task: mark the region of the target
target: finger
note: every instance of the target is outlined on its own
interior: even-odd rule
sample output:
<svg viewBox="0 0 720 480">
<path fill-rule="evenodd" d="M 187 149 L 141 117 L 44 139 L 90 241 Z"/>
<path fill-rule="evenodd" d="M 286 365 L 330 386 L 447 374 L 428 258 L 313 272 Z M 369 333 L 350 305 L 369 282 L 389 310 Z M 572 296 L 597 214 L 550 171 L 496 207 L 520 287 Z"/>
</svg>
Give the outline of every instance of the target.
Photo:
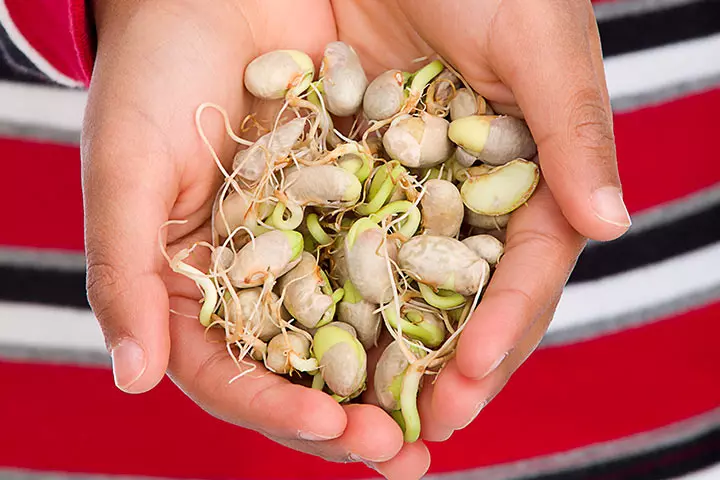
<svg viewBox="0 0 720 480">
<path fill-rule="evenodd" d="M 329 396 L 319 391 L 290 383 L 287 379 L 270 373 L 258 364 L 254 370 L 233 381 L 242 372 L 225 348 L 224 332 L 214 329 L 207 332 L 195 319 L 173 314 L 170 326 L 172 353 L 167 374 L 189 397 L 213 415 L 230 423 L 286 439 L 324 440 L 339 437 L 346 428 L 346 416 L 342 408 Z M 173 297 L 171 304 L 173 311 L 185 312 L 198 311 L 197 303 L 189 299 Z"/>
<path fill-rule="evenodd" d="M 432 406 L 435 388 L 434 382 L 438 377 L 425 377 L 423 387 L 418 398 L 418 409 L 421 421 L 421 435 L 423 440 L 434 442 L 442 442 L 448 440 L 454 431 L 454 429 L 448 426 L 440 419 L 438 419 L 435 411 Z"/>
<path fill-rule="evenodd" d="M 506 2 L 500 5 L 493 24 L 493 41 L 490 45 L 490 55 L 498 75 L 511 88 L 538 145 L 539 157 L 544 175 L 563 212 L 575 229 L 586 236 L 598 240 L 609 240 L 619 237 L 629 228 L 631 222 L 623 201 L 617 163 L 611 113 L 608 107 L 606 86 L 603 78 L 598 75 L 599 52 L 591 39 L 595 26 L 589 13 L 589 2 L 566 1 Z M 511 32 L 524 32 L 520 36 Z"/>
<path fill-rule="evenodd" d="M 528 203 L 513 213 L 508 228 L 505 252 L 480 302 L 459 339 L 457 353 L 457 368 L 470 379 L 479 379 L 493 371 L 514 348 L 531 324 L 543 314 L 554 299 L 559 296 L 585 243 L 584 239 L 569 225 L 559 209 L 545 183 L 541 181 L 535 193 Z"/>
<path fill-rule="evenodd" d="M 377 462 L 385 462 L 396 456 L 403 446 L 402 434 L 399 428 L 388 415 L 378 408 L 373 406 L 357 404 L 344 406 L 347 417 L 347 426 L 343 434 L 339 438 L 323 441 L 311 441 L 281 438 L 269 434 L 270 438 L 290 448 L 324 458 L 329 461 L 342 463 L 353 462 L 362 462 L 369 466 Z"/>
<path fill-rule="evenodd" d="M 402 449 L 395 457 L 388 461 L 379 463 L 368 465 L 389 480 L 408 480 L 421 479 L 427 472 L 430 466 L 431 460 L 430 453 L 425 444 L 420 439 L 418 441 L 404 445 Z"/>
<path fill-rule="evenodd" d="M 441 373 L 435 385 L 432 401 L 432 414 L 431 418 L 435 425 L 427 425 L 428 429 L 438 430 L 443 428 L 456 430 L 464 428 L 471 423 L 488 404 L 504 387 L 512 375 L 538 346 L 544 335 L 551 321 L 558 299 L 556 299 L 547 310 L 527 331 L 516 347 L 499 366 L 496 370 L 483 379 L 477 380 L 469 379 L 460 372 L 456 360 L 451 361 Z M 425 422 L 422 428 L 426 428 Z"/>
<path fill-rule="evenodd" d="M 168 319 L 168 295 L 160 273 L 163 261 L 158 243 L 158 233 L 168 217 L 168 205 L 163 200 L 172 195 L 173 177 L 166 171 L 166 181 L 151 183 L 147 179 L 158 178 L 153 157 L 160 153 L 156 144 L 139 135 L 130 145 L 117 136 L 101 131 L 94 121 L 100 113 L 90 108 L 83 152 L 83 183 L 88 299 L 103 331 L 107 346 L 111 353 L 115 382 L 118 388 L 130 393 L 142 393 L 154 387 L 164 375 L 169 352 Z M 127 168 L 128 159 L 134 159 L 134 168 Z M 102 73 L 98 73 L 98 82 L 103 82 Z"/>
<path fill-rule="evenodd" d="M 390 460 L 398 454 L 403 446 L 403 435 L 401 429 L 389 415 L 380 408 L 370 405 L 349 405 L 344 408 L 348 418 L 348 427 L 342 437 L 342 442 L 337 442 L 350 453 L 353 459 L 357 458 L 365 462 L 382 462 Z"/>
</svg>

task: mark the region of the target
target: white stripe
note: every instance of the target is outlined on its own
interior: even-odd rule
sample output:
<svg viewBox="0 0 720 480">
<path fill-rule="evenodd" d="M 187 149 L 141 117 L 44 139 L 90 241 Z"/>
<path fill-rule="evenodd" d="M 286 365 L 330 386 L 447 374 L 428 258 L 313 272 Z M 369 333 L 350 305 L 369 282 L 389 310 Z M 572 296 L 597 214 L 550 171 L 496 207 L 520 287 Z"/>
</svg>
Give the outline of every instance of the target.
<svg viewBox="0 0 720 480">
<path fill-rule="evenodd" d="M 715 78 L 720 74 L 720 34 L 652 49 L 611 57 L 605 61 L 607 83 L 612 101 L 621 103 L 631 97 L 650 95 L 655 92 L 676 88 L 683 85 L 694 84 L 700 79 Z"/>
<path fill-rule="evenodd" d="M 9 266 L 19 268 L 30 268 L 40 270 L 47 270 L 67 272 L 85 272 L 86 264 L 84 253 L 69 251 L 8 247 L 0 247 L 0 266 Z"/>
<path fill-rule="evenodd" d="M 549 331 L 549 336 L 598 324 L 616 324 L 618 328 L 623 328 L 623 323 L 617 320 L 651 309 L 656 305 L 675 301 L 682 305 L 682 299 L 698 294 L 720 284 L 720 268 L 711 267 L 720 265 L 720 242 L 713 245 L 655 264 L 595 281 L 571 285 L 566 288 Z M 101 332 L 91 312 L 78 309 L 0 302 L 0 357 L 4 347 L 15 352 L 19 349 L 76 351 L 83 354 L 98 353 L 106 354 Z M 596 329 L 596 335 L 608 333 L 608 329 Z"/>
<path fill-rule="evenodd" d="M 0 356 L 2 356 L 3 346 L 8 346 L 14 349 L 22 348 L 38 350 L 49 349 L 59 349 L 76 351 L 80 353 L 100 353 L 107 355 L 102 333 L 93 315 L 89 310 L 0 302 Z"/>
<path fill-rule="evenodd" d="M 646 102 L 658 102 L 658 92 L 673 91 L 675 96 L 695 91 L 695 85 L 704 85 L 720 76 L 720 61 L 716 61 L 720 50 L 720 34 L 712 36 L 609 58 L 605 62 L 609 92 L 614 105 L 630 105 L 634 108 Z M 80 91 L 65 91 L 53 88 L 0 82 L 0 130 L 8 125 L 18 125 L 45 131 L 54 129 L 70 133 L 72 137 L 79 138 L 87 95 Z M 668 99 L 661 95 L 663 101 Z"/>
<path fill-rule="evenodd" d="M 10 126 L 16 129 L 26 128 L 35 131 L 49 130 L 63 132 L 67 135 L 79 138 L 87 96 L 86 91 L 76 90 L 67 90 L 42 86 L 29 85 L 7 82 L 0 82 L 0 128 Z"/>
<path fill-rule="evenodd" d="M 720 285 L 720 246 L 720 242 L 709 246 L 650 265 L 593 281 L 570 285 L 566 288 L 558 306 L 555 317 L 549 329 L 549 333 L 587 326 L 597 322 L 608 321 L 647 310 L 658 304 L 679 301 L 684 298 Z"/>
<path fill-rule="evenodd" d="M 27 40 L 18 29 L 13 20 L 7 7 L 5 0 L 0 0 L 0 22 L 6 31 L 9 37 L 17 48 L 40 70 L 52 80 L 62 85 L 75 88 L 83 86 L 82 82 L 73 79 L 65 75 L 59 71 L 42 56 Z"/>
<path fill-rule="evenodd" d="M 674 477 L 678 480 L 716 480 L 720 479 L 720 462 L 708 468 L 692 473 L 678 477 Z"/>
</svg>

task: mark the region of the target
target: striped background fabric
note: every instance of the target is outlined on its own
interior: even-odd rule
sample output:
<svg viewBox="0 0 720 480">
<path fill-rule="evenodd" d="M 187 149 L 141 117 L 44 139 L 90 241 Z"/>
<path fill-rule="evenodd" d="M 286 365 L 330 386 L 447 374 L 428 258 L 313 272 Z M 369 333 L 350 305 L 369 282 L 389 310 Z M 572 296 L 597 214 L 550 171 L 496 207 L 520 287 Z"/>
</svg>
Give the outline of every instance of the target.
<svg viewBox="0 0 720 480">
<path fill-rule="evenodd" d="M 720 0 L 618 0 L 595 2 L 615 120 L 620 171 L 633 226 L 627 235 L 612 243 L 589 243 L 572 275 L 544 342 L 474 423 L 444 443 L 429 445 L 434 460 L 428 478 L 437 480 L 582 479 L 720 479 L 720 142 Z M 145 396 L 128 396 L 114 388 L 102 336 L 86 301 L 82 209 L 78 142 L 86 97 L 76 72 L 55 62 L 60 48 L 73 48 L 70 34 L 59 30 L 54 44 L 34 47 L 27 21 L 14 13 L 13 5 L 31 0 L 0 0 L 0 156 L 4 168 L 0 180 L 0 461 L 0 479 L 262 479 L 351 479 L 372 477 L 364 466 L 332 464 L 278 446 L 260 435 L 231 426 L 207 415 L 167 380 Z M 59 8 L 53 0 L 35 0 L 40 8 Z"/>
</svg>

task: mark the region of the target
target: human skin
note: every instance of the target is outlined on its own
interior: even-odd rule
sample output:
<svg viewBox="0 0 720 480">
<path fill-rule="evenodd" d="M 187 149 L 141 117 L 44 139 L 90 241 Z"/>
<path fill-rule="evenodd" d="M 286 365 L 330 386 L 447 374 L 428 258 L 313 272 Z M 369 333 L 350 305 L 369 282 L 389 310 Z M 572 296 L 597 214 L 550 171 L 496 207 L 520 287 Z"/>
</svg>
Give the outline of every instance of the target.
<svg viewBox="0 0 720 480">
<path fill-rule="evenodd" d="M 565 282 L 588 237 L 605 242 L 624 234 L 630 223 L 621 198 L 608 96 L 605 84 L 599 40 L 590 2 L 574 0 L 448 0 L 440 3 L 429 0 L 273 0 L 95 0 L 94 9 L 99 41 L 82 141 L 89 298 L 111 352 L 116 383 L 126 393 L 150 391 L 166 374 L 198 405 L 225 421 L 258 431 L 284 445 L 334 461 L 364 461 L 389 478 L 420 478 L 430 464 L 429 454 L 422 441 L 403 446 L 401 429 L 382 411 L 373 405 L 341 406 L 322 392 L 297 386 L 280 377 L 252 375 L 227 385 L 238 370 L 221 345 L 207 341 L 203 327 L 194 319 L 172 313 L 197 314 L 199 293 L 192 282 L 170 271 L 158 247 L 158 232 L 168 219 L 186 219 L 187 223 L 168 227 L 162 234 L 170 255 L 196 241 L 210 239 L 211 205 L 222 178 L 194 128 L 195 109 L 205 101 L 226 107 L 234 126 L 259 105 L 243 88 L 243 68 L 259 54 L 282 47 L 306 51 L 319 64 L 325 44 L 338 39 L 354 46 L 370 79 L 390 68 L 415 69 L 412 59 L 436 52 L 449 60 L 498 111 L 524 116 L 537 142 L 544 179 L 526 208 L 518 209 L 509 223 L 505 255 L 460 341 L 456 355 L 432 387 L 424 389 L 420 399 L 424 440 L 438 441 L 467 425 L 488 400 L 494 397 L 543 337 Z M 231 164 L 235 146 L 227 137 L 219 115 L 203 114 L 204 131 L 226 165 Z M 194 261 L 200 266 L 209 259 L 199 256 Z"/>
</svg>

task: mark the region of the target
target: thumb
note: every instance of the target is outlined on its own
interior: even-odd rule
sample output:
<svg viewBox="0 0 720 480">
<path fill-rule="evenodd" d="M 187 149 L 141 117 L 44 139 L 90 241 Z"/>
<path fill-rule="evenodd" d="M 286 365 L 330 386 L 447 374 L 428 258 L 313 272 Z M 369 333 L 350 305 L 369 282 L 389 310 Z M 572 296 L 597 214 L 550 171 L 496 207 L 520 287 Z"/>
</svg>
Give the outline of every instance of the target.
<svg viewBox="0 0 720 480">
<path fill-rule="evenodd" d="M 108 62 L 100 52 L 90 90 L 82 138 L 82 164 L 88 299 L 103 332 L 112 361 L 116 386 L 127 393 L 143 393 L 153 388 L 163 377 L 167 368 L 170 348 L 168 292 L 163 277 L 164 259 L 158 243 L 158 233 L 168 218 L 170 209 L 177 195 L 169 152 L 148 111 L 129 107 L 123 103 L 129 98 L 143 98 L 138 90 L 115 71 L 122 62 Z"/>
<path fill-rule="evenodd" d="M 170 347 L 168 321 L 169 315 L 168 294 L 161 275 L 162 259 L 156 235 L 168 215 L 158 193 L 143 184 L 143 178 L 150 178 L 142 166 L 151 163 L 136 159 L 136 168 L 128 168 L 128 158 L 121 158 L 124 149 L 100 134 L 101 142 L 87 141 L 83 149 L 83 183 L 85 210 L 88 299 L 104 334 L 107 347 L 111 354 L 115 382 L 118 388 L 129 393 L 141 393 L 152 389 L 163 377 L 167 366 Z"/>
<path fill-rule="evenodd" d="M 601 241 L 612 240 L 624 234 L 630 226 L 631 221 L 623 200 L 618 170 L 611 113 L 605 81 L 597 29 L 589 2 L 559 1 L 522 2 L 522 7 L 499 13 L 495 28 L 524 33 L 520 35 L 496 36 L 492 48 L 498 74 L 512 90 L 538 145 L 539 160 L 545 178 L 564 215 L 575 229 L 584 236 Z M 522 52 L 519 56 L 508 52 Z"/>
</svg>

